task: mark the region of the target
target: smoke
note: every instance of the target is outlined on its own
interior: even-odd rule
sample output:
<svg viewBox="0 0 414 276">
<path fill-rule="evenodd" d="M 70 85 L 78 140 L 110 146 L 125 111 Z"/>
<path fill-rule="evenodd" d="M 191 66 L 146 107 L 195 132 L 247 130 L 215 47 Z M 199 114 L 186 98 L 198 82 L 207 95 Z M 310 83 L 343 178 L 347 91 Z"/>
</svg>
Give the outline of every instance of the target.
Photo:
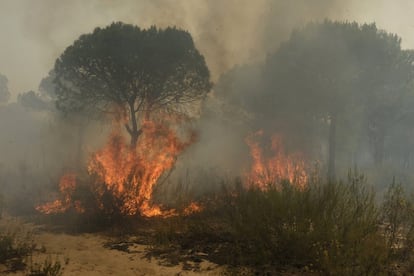
<svg viewBox="0 0 414 276">
<path fill-rule="evenodd" d="M 145 27 L 156 25 L 162 27 L 173 25 L 191 31 L 197 46 L 205 56 L 215 81 L 223 73 L 235 65 L 262 59 L 270 52 L 276 49 L 281 41 L 285 40 L 292 28 L 300 26 L 309 21 L 327 18 L 345 20 L 355 20 L 362 23 L 376 21 L 380 27 L 399 34 L 403 37 L 405 48 L 414 45 L 414 38 L 410 35 L 412 31 L 411 15 L 414 8 L 414 3 L 408 0 L 392 1 L 361 1 L 317 0 L 313 1 L 299 0 L 286 1 L 278 0 L 267 0 L 247 1 L 231 0 L 171 1 L 163 0 L 143 1 L 127 0 L 123 1 L 99 0 L 84 1 L 80 0 L 65 0 L 61 1 L 45 0 L 39 1 L 23 0 L 19 1 L 3 0 L 0 4 L 0 34 L 2 38 L 2 48 L 0 52 L 0 72 L 10 79 L 10 89 L 16 98 L 17 94 L 25 91 L 36 90 L 39 82 L 53 66 L 55 60 L 66 47 L 82 34 L 90 32 L 97 26 L 104 26 L 113 21 L 122 21 Z"/>
<path fill-rule="evenodd" d="M 175 26 L 190 31 L 196 46 L 205 57 L 215 83 L 219 82 L 221 76 L 238 65 L 258 64 L 278 48 L 280 43 L 287 39 L 292 29 L 302 26 L 310 21 L 320 21 L 325 19 L 357 21 L 361 23 L 375 21 L 379 27 L 399 34 L 403 39 L 403 47 L 414 47 L 414 38 L 411 34 L 413 26 L 411 16 L 414 10 L 414 2 L 407 0 L 392 1 L 290 0 L 200 0 L 196 1 L 182 0 L 125 0 L 121 1 L 105 0 L 39 0 L 1 0 L 0 5 L 0 34 L 2 41 L 0 52 L 0 73 L 6 75 L 13 101 L 17 99 L 19 93 L 38 89 L 39 84 L 53 66 L 57 57 L 82 34 L 89 33 L 96 27 L 103 27 L 114 21 L 121 21 L 145 28 L 154 25 L 160 27 Z M 23 161 L 37 167 L 39 171 L 54 167 L 52 175 L 75 162 L 77 150 L 77 129 L 72 126 L 62 127 L 60 122 L 55 120 L 53 115 L 26 110 L 16 102 L 6 107 L 1 106 L 0 129 L 8 134 L 0 136 L 0 169 L 6 170 Z M 250 115 L 239 113 L 238 119 L 221 112 L 233 108 L 222 104 L 213 94 L 206 104 L 206 112 L 198 124 L 200 139 L 196 146 L 184 157 L 185 165 L 225 168 L 233 172 L 240 172 L 248 150 L 243 140 L 246 132 L 245 123 Z M 234 95 L 227 96 L 246 101 L 254 101 L 254 88 L 260 84 L 257 72 L 243 75 L 243 87 L 238 87 Z M 104 130 L 95 127 L 88 130 L 89 134 L 83 139 L 90 140 L 90 147 L 96 146 L 96 136 L 103 136 Z M 93 151 L 85 146 L 84 152 Z"/>
</svg>

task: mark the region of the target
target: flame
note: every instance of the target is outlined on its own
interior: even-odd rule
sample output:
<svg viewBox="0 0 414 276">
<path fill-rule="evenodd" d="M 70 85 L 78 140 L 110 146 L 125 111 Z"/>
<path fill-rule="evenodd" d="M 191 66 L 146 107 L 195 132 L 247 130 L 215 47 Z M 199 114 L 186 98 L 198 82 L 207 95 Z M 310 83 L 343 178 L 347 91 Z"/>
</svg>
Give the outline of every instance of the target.
<svg viewBox="0 0 414 276">
<path fill-rule="evenodd" d="M 113 125 L 113 129 L 105 146 L 100 150 L 92 154 L 87 168 L 89 175 L 94 176 L 95 180 L 91 187 L 97 201 L 98 208 L 105 209 L 104 199 L 106 192 L 110 194 L 122 214 L 132 215 L 137 214 L 148 217 L 158 216 L 165 217 L 175 216 L 179 213 L 174 209 L 166 209 L 162 206 L 153 203 L 153 193 L 156 185 L 166 173 L 172 170 L 179 155 L 197 139 L 194 131 L 177 127 L 187 118 L 183 116 L 164 115 L 162 121 L 146 119 L 141 122 L 142 133 L 135 147 L 131 147 L 124 136 L 122 129 L 122 122 L 126 123 L 124 118 L 117 118 Z M 79 212 L 85 211 L 80 201 L 73 201 L 72 196 L 76 189 L 76 174 L 68 173 L 61 178 L 60 185 L 61 199 L 36 207 L 38 211 L 47 214 L 65 212 L 72 207 Z M 181 214 L 189 215 L 202 210 L 200 206 L 192 202 Z"/>
<path fill-rule="evenodd" d="M 77 200 L 72 202 L 72 195 L 76 188 L 76 173 L 70 172 L 63 175 L 60 179 L 59 184 L 59 188 L 61 199 L 58 199 L 52 202 L 46 203 L 42 205 L 37 206 L 35 209 L 45 214 L 52 214 L 65 212 L 72 207 L 78 212 L 83 213 L 84 209 L 82 206 L 81 202 Z"/>
<path fill-rule="evenodd" d="M 188 216 L 192 214 L 201 212 L 203 209 L 203 207 L 197 203 L 196 202 L 192 202 L 183 210 L 183 214 L 186 216 Z"/>
<path fill-rule="evenodd" d="M 131 148 L 122 135 L 121 126 L 115 127 L 106 146 L 101 150 L 93 154 L 88 166 L 88 170 L 89 174 L 97 176 L 96 190 L 102 194 L 105 189 L 110 191 L 117 199 L 121 200 L 121 212 L 125 214 L 133 215 L 138 213 L 146 217 L 159 216 L 166 217 L 176 215 L 175 209 L 167 210 L 162 210 L 162 206 L 153 204 L 152 199 L 154 188 L 163 175 L 174 167 L 176 161 L 179 154 L 195 141 L 195 133 L 191 131 L 183 138 L 179 136 L 178 130 L 170 126 L 177 122 L 177 118 L 169 117 L 161 122 L 150 120 L 146 120 L 141 123 L 142 133 L 135 148 Z"/>
<path fill-rule="evenodd" d="M 263 136 L 263 129 L 247 136 L 245 140 L 250 149 L 250 153 L 252 158 L 252 166 L 250 171 L 247 175 L 246 180 L 249 185 L 263 190 L 268 188 L 271 185 L 280 183 L 283 180 L 287 180 L 292 184 L 299 188 L 304 188 L 308 178 L 305 167 L 305 163 L 301 154 L 297 153 L 289 155 L 284 152 L 281 136 L 276 134 L 271 137 L 271 142 L 270 151 L 273 155 L 270 157 L 264 156 L 262 148 L 257 140 Z"/>
</svg>

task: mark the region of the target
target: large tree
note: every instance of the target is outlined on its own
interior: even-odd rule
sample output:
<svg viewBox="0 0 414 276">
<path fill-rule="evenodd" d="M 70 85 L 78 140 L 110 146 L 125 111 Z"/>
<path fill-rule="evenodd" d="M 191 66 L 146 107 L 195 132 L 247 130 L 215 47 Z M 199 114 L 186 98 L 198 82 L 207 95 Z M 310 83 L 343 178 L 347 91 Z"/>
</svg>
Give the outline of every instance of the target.
<svg viewBox="0 0 414 276">
<path fill-rule="evenodd" d="M 86 109 L 95 111 L 106 111 L 115 106 L 117 111 L 122 112 L 129 117 L 125 125 L 126 129 L 131 137 L 131 146 L 135 146 L 141 133 L 140 120 L 150 117 L 155 112 L 161 110 L 175 112 L 186 112 L 188 107 L 193 103 L 202 100 L 210 90 L 211 86 L 209 74 L 204 58 L 195 47 L 191 36 L 188 32 L 174 28 L 159 29 L 155 27 L 144 29 L 131 25 L 118 22 L 104 28 L 97 28 L 90 34 L 83 35 L 64 51 L 62 55 L 57 59 L 53 70 L 58 109 L 67 112 L 81 111 Z"/>
<path fill-rule="evenodd" d="M 328 135 L 328 176 L 332 181 L 335 177 L 335 167 L 338 123 L 346 116 L 362 109 L 369 110 L 380 110 L 372 107 L 378 102 L 378 94 L 395 95 L 401 92 L 401 87 L 409 81 L 411 61 L 401 52 L 400 41 L 397 36 L 378 30 L 374 24 L 359 25 L 355 23 L 326 21 L 322 23 L 312 23 L 293 32 L 289 40 L 282 44 L 277 52 L 268 57 L 265 68 L 267 84 L 267 95 L 265 95 L 268 110 L 272 113 L 274 109 L 286 110 L 286 114 L 300 114 L 303 120 L 326 124 L 329 130 Z"/>
</svg>

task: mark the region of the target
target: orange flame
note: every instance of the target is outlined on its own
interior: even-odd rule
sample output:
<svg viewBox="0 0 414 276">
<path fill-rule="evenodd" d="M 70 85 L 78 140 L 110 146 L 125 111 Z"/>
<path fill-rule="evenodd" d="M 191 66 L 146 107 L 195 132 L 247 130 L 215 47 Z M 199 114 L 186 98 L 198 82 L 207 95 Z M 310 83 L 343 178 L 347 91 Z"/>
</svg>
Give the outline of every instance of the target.
<svg viewBox="0 0 414 276">
<path fill-rule="evenodd" d="M 88 167 L 88 172 L 97 176 L 97 190 L 101 192 L 106 189 L 110 191 L 116 198 L 122 201 L 121 211 L 126 214 L 132 215 L 138 213 L 146 217 L 159 216 L 168 217 L 176 214 L 176 210 L 162 210 L 162 206 L 152 204 L 152 199 L 154 188 L 164 173 L 172 169 L 179 154 L 191 144 L 193 143 L 196 137 L 194 132 L 190 132 L 184 139 L 180 139 L 178 131 L 169 126 L 175 122 L 174 118 L 170 117 L 163 123 L 147 120 L 143 121 L 141 125 L 142 129 L 142 133 L 135 148 L 131 148 L 124 138 L 121 134 L 120 126 L 116 127 L 112 133 L 108 143 L 104 148 L 93 155 Z"/>
<path fill-rule="evenodd" d="M 108 191 L 115 200 L 121 213 L 130 215 L 139 214 L 149 217 L 157 216 L 166 217 L 178 215 L 178 212 L 174 209 L 165 210 L 161 205 L 154 204 L 152 199 L 155 186 L 165 173 L 174 168 L 178 155 L 196 140 L 195 132 L 181 129 L 181 134 L 176 127 L 186 118 L 182 116 L 164 116 L 163 122 L 152 120 L 144 120 L 141 124 L 142 133 L 135 147 L 131 147 L 122 134 L 121 118 L 117 118 L 107 144 L 103 148 L 92 155 L 88 165 L 88 173 L 96 177 L 96 181 L 92 186 L 92 190 L 95 194 L 99 208 L 104 209 L 104 196 Z M 72 202 L 72 196 L 76 188 L 76 174 L 68 173 L 61 178 L 60 187 L 61 199 L 36 207 L 38 211 L 47 214 L 65 212 L 72 207 L 79 212 L 85 211 L 79 201 Z M 181 214 L 189 215 L 202 210 L 200 206 L 192 202 Z"/>
<path fill-rule="evenodd" d="M 297 153 L 289 155 L 286 154 L 284 150 L 281 136 L 277 135 L 273 135 L 271 138 L 271 143 L 270 152 L 274 155 L 270 157 L 264 156 L 263 151 L 257 139 L 263 136 L 263 130 L 260 130 L 248 136 L 245 140 L 250 149 L 250 153 L 253 161 L 251 169 L 246 178 L 248 184 L 254 187 L 258 187 L 260 189 L 267 189 L 269 185 L 278 184 L 283 180 L 287 180 L 292 184 L 300 188 L 304 188 L 308 178 L 305 167 L 305 163 L 301 155 Z"/>
<path fill-rule="evenodd" d="M 192 214 L 201 212 L 203 209 L 203 207 L 197 203 L 196 202 L 192 202 L 183 210 L 183 214 L 187 216 L 188 216 Z"/>
<path fill-rule="evenodd" d="M 72 207 L 78 212 L 83 213 L 84 209 L 79 201 L 72 202 L 72 195 L 76 188 L 76 173 L 66 173 L 60 178 L 59 185 L 60 194 L 62 198 L 36 207 L 36 210 L 46 214 L 52 214 L 65 212 Z"/>
</svg>

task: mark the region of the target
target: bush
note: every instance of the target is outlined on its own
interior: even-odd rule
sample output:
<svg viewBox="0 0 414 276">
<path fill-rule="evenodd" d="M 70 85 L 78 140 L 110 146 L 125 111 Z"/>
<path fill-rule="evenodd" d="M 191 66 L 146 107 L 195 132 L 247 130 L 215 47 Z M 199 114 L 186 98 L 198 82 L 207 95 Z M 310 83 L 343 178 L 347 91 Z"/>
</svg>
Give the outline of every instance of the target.
<svg viewBox="0 0 414 276">
<path fill-rule="evenodd" d="M 174 224 L 171 220 L 160 225 L 155 232 L 151 250 L 155 252 L 162 249 L 163 254 L 159 253 L 165 258 L 168 248 L 173 249 L 175 259 L 179 250 L 185 255 L 189 252 L 203 252 L 209 260 L 219 264 L 229 265 L 237 268 L 246 267 L 260 273 L 277 273 L 284 271 L 312 272 L 337 275 L 346 275 L 375 274 L 389 271 L 393 260 L 390 256 L 390 249 L 388 235 L 384 235 L 382 224 L 383 212 L 376 200 L 374 191 L 367 183 L 365 177 L 350 173 L 347 182 L 324 183 L 318 178 L 314 178 L 305 189 L 299 189 L 287 182 L 271 185 L 265 190 L 244 188 L 240 181 L 236 181 L 235 185 L 227 185 L 227 190 L 222 191 L 221 195 L 213 195 L 205 201 L 205 211 L 192 217 L 178 219 Z"/>
<path fill-rule="evenodd" d="M 386 264 L 386 244 L 379 228 L 379 211 L 375 203 L 374 192 L 366 184 L 364 177 L 356 175 L 350 177 L 348 183 L 310 183 L 304 190 L 300 190 L 286 182 L 280 188 L 270 185 L 269 190 L 263 191 L 257 189 L 243 190 L 234 199 L 233 207 L 228 215 L 235 236 L 239 254 L 234 258 L 234 264 L 253 265 L 253 266 L 271 264 L 279 266 L 312 267 L 325 272 L 350 274 L 373 273 L 384 268 Z"/>
<path fill-rule="evenodd" d="M 414 248 L 414 203 L 413 196 L 409 197 L 401 184 L 397 184 L 394 180 L 385 195 L 382 207 L 382 218 L 387 244 L 393 257 L 407 259 Z"/>
</svg>

